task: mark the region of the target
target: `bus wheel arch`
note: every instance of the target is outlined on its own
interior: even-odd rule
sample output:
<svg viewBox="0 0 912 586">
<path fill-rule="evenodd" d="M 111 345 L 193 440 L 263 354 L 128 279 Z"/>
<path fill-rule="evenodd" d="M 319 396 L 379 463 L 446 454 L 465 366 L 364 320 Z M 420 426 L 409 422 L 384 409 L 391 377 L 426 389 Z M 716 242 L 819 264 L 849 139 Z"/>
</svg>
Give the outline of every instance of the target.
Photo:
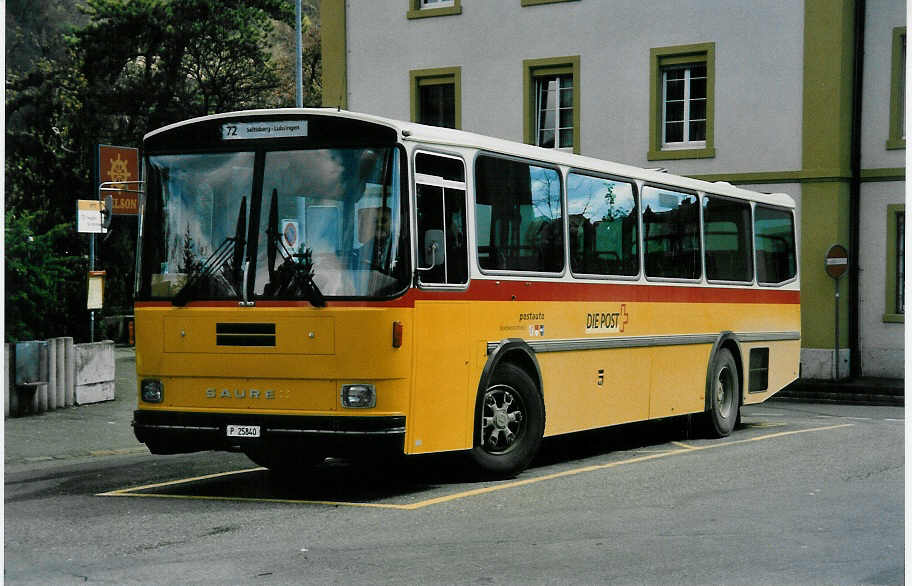
<svg viewBox="0 0 912 586">
<path fill-rule="evenodd" d="M 496 368 L 499 364 L 509 362 L 520 368 L 531 378 L 539 393 L 543 394 L 543 388 L 541 370 L 534 351 L 525 340 L 518 338 L 509 338 L 498 343 L 492 349 L 489 344 L 488 359 L 482 372 L 478 387 L 479 391 L 487 387 Z"/>
<path fill-rule="evenodd" d="M 736 336 L 730 332 L 724 332 L 716 341 L 710 354 L 707 371 L 703 428 L 709 436 L 719 438 L 728 436 L 740 421 L 740 408 L 743 402 L 743 361 Z"/>
<path fill-rule="evenodd" d="M 538 451 L 544 433 L 545 421 L 545 410 L 540 371 L 534 352 L 524 341 L 512 339 L 501 342 L 490 355 L 480 380 L 473 413 L 473 439 L 470 457 L 476 467 L 484 473 L 499 477 L 514 476 L 527 467 Z"/>
</svg>

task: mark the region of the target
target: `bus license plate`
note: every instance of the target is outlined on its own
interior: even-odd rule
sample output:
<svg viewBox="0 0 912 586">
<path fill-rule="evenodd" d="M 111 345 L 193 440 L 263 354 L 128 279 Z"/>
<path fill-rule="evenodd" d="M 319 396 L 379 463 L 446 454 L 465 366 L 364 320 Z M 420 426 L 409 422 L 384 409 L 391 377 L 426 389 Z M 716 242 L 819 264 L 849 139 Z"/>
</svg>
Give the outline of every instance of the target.
<svg viewBox="0 0 912 586">
<path fill-rule="evenodd" d="M 227 425 L 227 437 L 251 437 L 256 438 L 260 437 L 260 426 L 246 425 Z"/>
</svg>

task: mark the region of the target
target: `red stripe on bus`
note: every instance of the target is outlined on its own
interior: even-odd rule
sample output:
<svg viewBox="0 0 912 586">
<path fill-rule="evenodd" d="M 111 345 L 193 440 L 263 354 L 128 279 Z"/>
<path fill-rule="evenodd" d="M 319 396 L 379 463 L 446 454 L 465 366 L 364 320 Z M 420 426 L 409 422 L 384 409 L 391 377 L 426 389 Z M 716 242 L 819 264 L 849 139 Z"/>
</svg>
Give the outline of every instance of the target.
<svg viewBox="0 0 912 586">
<path fill-rule="evenodd" d="M 595 284 L 581 283 L 475 280 L 466 291 L 434 291 L 411 289 L 400 298 L 378 304 L 393 307 L 412 307 L 415 301 L 434 300 L 493 301 L 616 302 L 708 303 L 796 304 L 800 303 L 800 291 L 771 289 L 749 289 L 628 284 Z M 375 306 L 377 302 L 349 301 L 328 302 L 335 306 Z"/>
<path fill-rule="evenodd" d="M 327 301 L 327 307 L 413 307 L 416 301 L 436 300 L 445 301 L 502 301 L 617 302 L 788 304 L 800 304 L 800 291 L 792 290 L 707 287 L 605 283 L 601 284 L 556 282 L 475 280 L 467 290 L 453 291 L 410 289 L 401 297 L 386 301 Z M 275 300 L 271 301 L 257 299 L 256 307 L 312 307 L 308 301 Z M 237 307 L 237 301 L 194 301 L 189 304 L 198 307 Z M 162 307 L 171 305 L 170 301 L 136 301 L 135 307 Z"/>
</svg>

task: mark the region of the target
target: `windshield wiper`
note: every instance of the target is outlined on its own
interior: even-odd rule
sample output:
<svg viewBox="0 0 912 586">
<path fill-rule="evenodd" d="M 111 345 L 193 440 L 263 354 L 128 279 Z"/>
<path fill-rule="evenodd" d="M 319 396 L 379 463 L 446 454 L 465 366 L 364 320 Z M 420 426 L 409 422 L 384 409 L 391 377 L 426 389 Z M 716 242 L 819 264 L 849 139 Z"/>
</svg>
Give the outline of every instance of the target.
<svg viewBox="0 0 912 586">
<path fill-rule="evenodd" d="M 241 268 L 246 240 L 244 236 L 246 225 L 246 197 L 242 197 L 238 217 L 235 235 L 231 237 L 226 237 L 211 255 L 203 262 L 200 270 L 192 274 L 185 285 L 175 296 L 172 300 L 173 306 L 185 306 L 202 283 L 207 280 L 213 275 L 221 276 L 234 292 L 239 299 L 242 295 L 241 291 L 243 287 Z"/>
<path fill-rule="evenodd" d="M 306 298 L 314 307 L 326 307 L 326 300 L 313 278 L 314 272 L 311 250 L 305 248 L 302 253 L 293 253 L 287 249 L 281 239 L 278 229 L 278 197 L 277 190 L 273 189 L 271 197 L 270 208 L 266 233 L 267 237 L 267 265 L 269 281 L 264 288 L 264 295 L 274 297 L 300 296 Z M 281 256 L 282 262 L 276 269 L 277 256 Z"/>
</svg>

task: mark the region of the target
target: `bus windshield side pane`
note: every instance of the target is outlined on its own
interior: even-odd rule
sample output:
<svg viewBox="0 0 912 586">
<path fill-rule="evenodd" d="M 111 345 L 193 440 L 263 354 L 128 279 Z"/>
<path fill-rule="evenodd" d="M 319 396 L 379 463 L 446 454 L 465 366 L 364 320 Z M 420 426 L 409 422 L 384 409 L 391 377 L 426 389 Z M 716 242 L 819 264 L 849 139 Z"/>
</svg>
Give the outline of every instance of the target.
<svg viewBox="0 0 912 586">
<path fill-rule="evenodd" d="M 564 266 L 562 213 L 560 176 L 557 171 L 513 160 L 482 155 L 476 159 L 476 218 L 479 266 L 483 269 L 551 273 L 560 273 Z"/>
<path fill-rule="evenodd" d="M 794 232 L 794 222 L 792 213 L 788 210 L 778 209 L 757 205 L 754 213 L 757 278 L 759 283 L 768 284 L 782 283 L 795 277 L 797 273 Z"/>
<path fill-rule="evenodd" d="M 255 295 L 262 298 L 293 299 L 307 296 L 306 286 L 298 275 L 303 271 L 312 273 L 314 281 L 323 295 L 343 297 L 385 297 L 406 287 L 405 264 L 400 258 L 407 247 L 403 242 L 405 235 L 400 193 L 400 152 L 393 148 L 334 148 L 266 152 L 254 290 Z"/>
<path fill-rule="evenodd" d="M 568 200 L 570 231 L 570 255 L 572 271 L 577 274 L 634 276 L 640 271 L 637 249 L 637 207 L 632 185 L 628 183 L 570 173 L 568 177 Z"/>
<path fill-rule="evenodd" d="M 693 195 L 645 186 L 642 196 L 646 275 L 650 277 L 687 279 L 699 279 L 701 275 L 700 240 L 699 233 L 699 213 L 697 197 Z"/>
</svg>

